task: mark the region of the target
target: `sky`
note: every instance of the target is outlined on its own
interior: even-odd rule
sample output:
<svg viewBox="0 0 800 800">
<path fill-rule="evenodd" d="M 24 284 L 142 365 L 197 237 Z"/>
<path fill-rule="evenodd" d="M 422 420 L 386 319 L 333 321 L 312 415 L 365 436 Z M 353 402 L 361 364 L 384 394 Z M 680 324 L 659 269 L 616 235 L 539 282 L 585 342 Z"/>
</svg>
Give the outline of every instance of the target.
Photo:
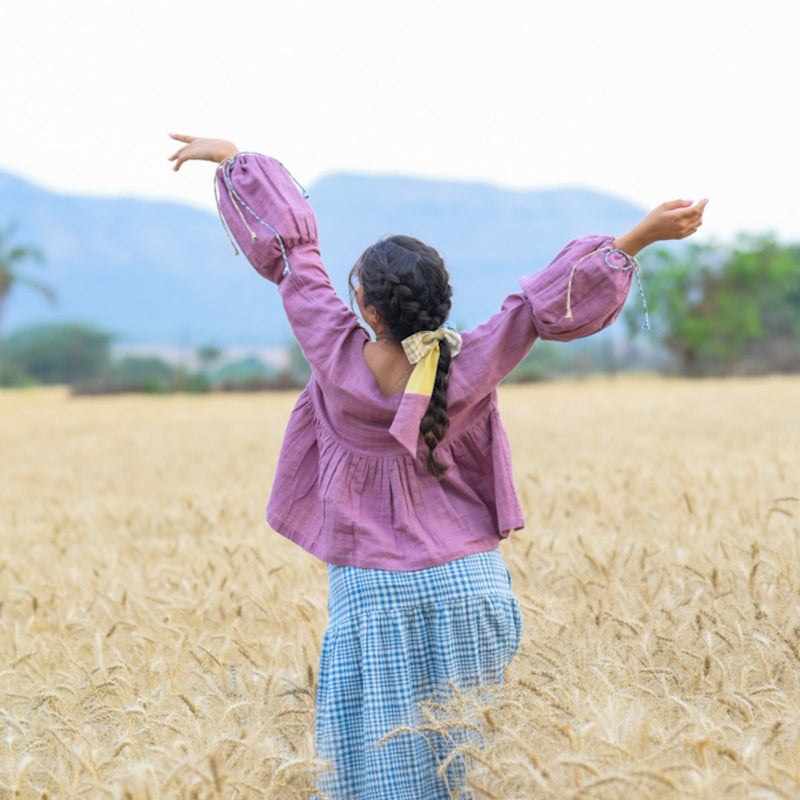
<svg viewBox="0 0 800 800">
<path fill-rule="evenodd" d="M 700 238 L 728 240 L 738 232 L 772 232 L 787 241 L 800 241 L 799 159 L 800 73 L 796 42 L 800 13 L 798 0 L 670 0 L 656 3 L 639 0 L 561 0 L 556 4 L 525 0 L 473 3 L 463 0 L 313 0 L 197 2 L 89 0 L 0 0 L 4 38 L 0 61 L 4 113 L 0 129 L 0 169 L 63 193 L 167 199 L 212 209 L 212 164 L 189 164 L 175 175 L 166 159 L 175 149 L 168 131 L 230 138 L 239 148 L 276 155 L 305 186 L 333 172 L 406 175 L 483 182 L 522 190 L 578 186 L 598 190 L 650 208 L 667 199 L 710 197 Z"/>
</svg>

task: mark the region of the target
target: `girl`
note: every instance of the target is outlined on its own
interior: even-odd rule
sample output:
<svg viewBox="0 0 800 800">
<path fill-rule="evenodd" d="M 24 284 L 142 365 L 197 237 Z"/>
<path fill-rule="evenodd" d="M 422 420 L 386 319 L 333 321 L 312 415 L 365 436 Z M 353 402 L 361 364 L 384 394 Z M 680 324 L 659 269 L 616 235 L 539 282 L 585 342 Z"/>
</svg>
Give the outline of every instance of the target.
<svg viewBox="0 0 800 800">
<path fill-rule="evenodd" d="M 270 526 L 329 564 L 329 623 L 323 639 L 316 706 L 316 740 L 319 757 L 332 765 L 319 779 L 320 791 L 337 800 L 400 800 L 448 798 L 456 791 L 464 768 L 456 759 L 444 764 L 452 744 L 414 732 L 420 701 L 433 699 L 450 689 L 499 684 L 520 642 L 520 614 L 498 546 L 502 538 L 525 524 L 513 485 L 509 444 L 498 414 L 496 387 L 540 338 L 564 341 L 593 334 L 617 319 L 629 291 L 639 250 L 655 241 L 687 237 L 701 225 L 705 202 L 676 201 L 660 205 L 623 237 L 585 236 L 569 243 L 545 270 L 522 279 L 520 292 L 509 296 L 498 313 L 469 333 L 460 335 L 446 325 L 452 298 L 446 269 L 436 250 L 410 237 L 393 236 L 366 249 L 351 271 L 351 289 L 372 338 L 334 291 L 321 262 L 314 213 L 286 170 L 274 159 L 239 151 L 230 141 L 172 135 L 184 145 L 171 158 L 175 170 L 193 158 L 218 162 L 216 185 L 219 210 L 226 227 L 255 269 L 277 285 L 295 335 L 312 368 L 312 377 L 297 401 L 288 425 L 267 510 Z"/>
</svg>

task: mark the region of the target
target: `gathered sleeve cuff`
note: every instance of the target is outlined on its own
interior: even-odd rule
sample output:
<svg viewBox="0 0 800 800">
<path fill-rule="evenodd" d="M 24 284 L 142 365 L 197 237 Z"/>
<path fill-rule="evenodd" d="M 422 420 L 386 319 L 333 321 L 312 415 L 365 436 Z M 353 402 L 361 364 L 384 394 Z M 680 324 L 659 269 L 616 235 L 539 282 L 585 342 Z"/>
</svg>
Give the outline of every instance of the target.
<svg viewBox="0 0 800 800">
<path fill-rule="evenodd" d="M 250 263 L 262 276 L 277 284 L 292 270 L 290 252 L 300 244 L 317 244 L 318 238 L 316 218 L 303 193 L 283 165 L 275 159 L 252 153 L 240 153 L 218 165 L 215 186 L 219 214 L 229 235 Z"/>
<path fill-rule="evenodd" d="M 493 390 L 520 362 L 527 355 L 537 338 L 566 341 L 591 335 L 608 326 L 619 316 L 629 291 L 636 264 L 632 258 L 613 247 L 613 238 L 609 236 L 588 235 L 571 241 L 545 269 L 521 279 L 521 291 L 506 298 L 500 311 L 472 331 L 464 334 L 464 344 L 459 362 L 465 385 L 484 394 Z"/>
<path fill-rule="evenodd" d="M 632 257 L 613 247 L 613 238 L 608 236 L 588 235 L 571 241 L 545 269 L 521 280 L 521 287 L 530 304 L 535 329 L 540 339 L 567 341 L 591 335 L 609 326 L 621 313 L 638 265 Z"/>
<path fill-rule="evenodd" d="M 215 185 L 220 216 L 232 239 L 260 275 L 277 284 L 288 320 L 295 336 L 318 381 L 328 387 L 336 387 L 341 381 L 342 367 L 360 357 L 367 336 L 354 313 L 345 305 L 332 286 L 321 259 L 315 215 L 305 196 L 289 173 L 278 160 L 258 154 L 241 153 L 219 165 Z"/>
</svg>

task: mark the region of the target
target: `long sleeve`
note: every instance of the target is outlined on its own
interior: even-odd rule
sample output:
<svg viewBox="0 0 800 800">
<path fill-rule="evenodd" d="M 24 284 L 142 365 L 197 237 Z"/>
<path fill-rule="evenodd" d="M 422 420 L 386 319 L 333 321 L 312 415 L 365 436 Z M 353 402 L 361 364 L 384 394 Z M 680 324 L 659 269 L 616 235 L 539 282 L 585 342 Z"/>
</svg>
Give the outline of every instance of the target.
<svg viewBox="0 0 800 800">
<path fill-rule="evenodd" d="M 362 355 L 368 337 L 354 313 L 336 296 L 321 262 L 314 213 L 283 167 L 275 160 L 243 153 L 220 168 L 217 184 L 221 214 L 238 245 L 258 273 L 277 284 L 288 319 L 314 373 L 293 410 L 284 439 L 268 507 L 269 525 L 328 563 L 374 569 L 419 570 L 497 547 L 498 541 L 525 523 L 514 487 L 509 442 L 499 417 L 496 384 L 524 357 L 537 337 L 566 339 L 589 334 L 607 325 L 618 315 L 630 285 L 631 273 L 613 260 L 610 237 L 586 237 L 571 244 L 542 272 L 522 280 L 522 291 L 507 298 L 501 310 L 480 327 L 464 334 L 462 352 L 453 362 L 448 398 L 450 425 L 436 452 L 449 469 L 440 482 L 428 473 L 418 420 L 399 439 L 391 431 L 406 394 L 384 397 Z M 428 398 L 418 395 L 424 410 Z"/>
<path fill-rule="evenodd" d="M 355 315 L 336 294 L 322 263 L 319 249 L 316 219 L 313 210 L 287 171 L 277 160 L 256 154 L 243 153 L 220 165 L 217 174 L 217 195 L 221 217 L 244 255 L 259 274 L 278 285 L 286 313 L 296 338 L 318 379 L 323 383 L 336 380 L 348 358 L 359 356 L 367 336 Z"/>
<path fill-rule="evenodd" d="M 545 269 L 521 279 L 521 292 L 507 297 L 500 311 L 472 331 L 464 334 L 464 346 L 458 361 L 464 369 L 464 379 L 481 391 L 490 392 L 527 354 L 537 338 L 565 341 L 588 336 L 607 327 L 619 316 L 630 289 L 633 274 L 628 257 L 612 247 L 612 236 L 588 235 L 571 241 Z"/>
<path fill-rule="evenodd" d="M 612 247 L 612 237 L 591 235 L 571 241 L 544 270 L 522 279 L 521 286 L 530 303 L 535 328 L 540 339 L 564 341 L 587 337 L 607 327 L 614 322 L 621 312 L 629 291 L 634 274 L 630 257 Z"/>
<path fill-rule="evenodd" d="M 224 223 L 248 261 L 262 276 L 277 284 L 290 269 L 288 256 L 290 251 L 300 244 L 317 244 L 318 238 L 316 219 L 312 209 L 285 168 L 275 159 L 253 153 L 240 153 L 232 159 L 222 162 L 217 169 L 216 188 L 218 207 Z"/>
</svg>

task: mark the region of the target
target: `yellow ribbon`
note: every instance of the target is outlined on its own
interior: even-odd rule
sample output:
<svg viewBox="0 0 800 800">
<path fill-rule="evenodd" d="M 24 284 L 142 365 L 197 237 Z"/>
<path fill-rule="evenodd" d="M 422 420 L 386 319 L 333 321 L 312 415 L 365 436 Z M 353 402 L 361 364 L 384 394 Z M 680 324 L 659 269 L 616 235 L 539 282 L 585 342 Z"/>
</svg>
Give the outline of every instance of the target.
<svg viewBox="0 0 800 800">
<path fill-rule="evenodd" d="M 448 327 L 441 327 L 435 331 L 420 331 L 405 339 L 401 343 L 409 362 L 416 365 L 406 385 L 405 392 L 424 395 L 430 397 L 434 386 L 440 353 L 439 342 L 443 340 L 448 343 L 452 357 L 457 356 L 461 349 L 462 339 L 460 334 Z"/>
</svg>

